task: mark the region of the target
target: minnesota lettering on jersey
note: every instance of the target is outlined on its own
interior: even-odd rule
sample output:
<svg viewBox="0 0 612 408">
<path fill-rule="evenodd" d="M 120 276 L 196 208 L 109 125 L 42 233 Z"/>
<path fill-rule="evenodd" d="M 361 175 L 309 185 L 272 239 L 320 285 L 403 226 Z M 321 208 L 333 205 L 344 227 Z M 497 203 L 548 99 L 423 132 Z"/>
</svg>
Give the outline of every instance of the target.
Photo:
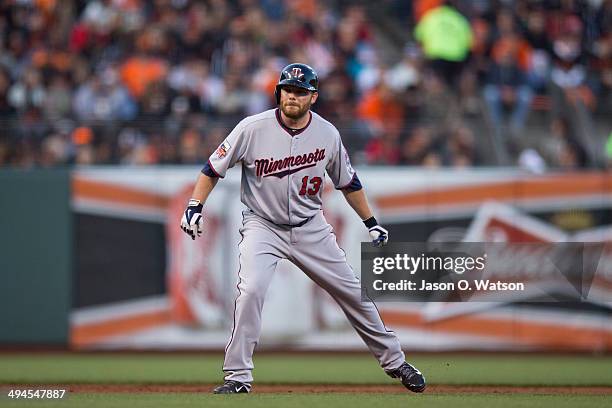
<svg viewBox="0 0 612 408">
<path fill-rule="evenodd" d="M 322 161 L 325 157 L 325 149 L 317 149 L 316 151 L 298 156 L 289 156 L 282 159 L 274 160 L 274 158 L 255 160 L 256 174 L 257 177 L 265 176 L 264 177 L 274 176 L 281 178 L 287 175 L 292 174 L 303 169 L 315 166 L 317 162 Z M 301 167 L 290 168 L 294 166 L 299 166 Z"/>
</svg>

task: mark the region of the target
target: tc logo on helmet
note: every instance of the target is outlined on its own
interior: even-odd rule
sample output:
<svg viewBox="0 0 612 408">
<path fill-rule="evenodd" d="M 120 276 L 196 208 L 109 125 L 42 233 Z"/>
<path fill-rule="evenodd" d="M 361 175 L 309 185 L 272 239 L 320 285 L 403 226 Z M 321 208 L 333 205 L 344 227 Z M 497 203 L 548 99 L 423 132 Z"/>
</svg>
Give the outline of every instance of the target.
<svg viewBox="0 0 612 408">
<path fill-rule="evenodd" d="M 289 78 L 295 78 L 299 80 L 302 80 L 304 76 L 300 67 L 293 67 L 290 74 L 289 72 L 288 74 Z"/>
</svg>

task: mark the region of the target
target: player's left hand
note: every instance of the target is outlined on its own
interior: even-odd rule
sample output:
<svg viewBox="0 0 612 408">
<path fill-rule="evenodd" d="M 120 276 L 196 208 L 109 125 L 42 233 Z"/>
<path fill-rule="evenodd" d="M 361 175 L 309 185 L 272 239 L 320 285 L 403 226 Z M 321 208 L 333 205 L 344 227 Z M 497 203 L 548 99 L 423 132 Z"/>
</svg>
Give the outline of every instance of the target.
<svg viewBox="0 0 612 408">
<path fill-rule="evenodd" d="M 180 226 L 182 230 L 186 233 L 191 236 L 192 240 L 195 240 L 196 236 L 201 236 L 202 232 L 202 223 L 203 219 L 202 214 L 203 204 L 198 200 L 190 199 L 188 206 L 184 213 L 182 217 Z"/>
<path fill-rule="evenodd" d="M 386 245 L 388 238 L 388 231 L 384 228 L 379 225 L 375 225 L 369 229 L 369 233 L 372 240 L 372 245 L 379 247 Z"/>
</svg>

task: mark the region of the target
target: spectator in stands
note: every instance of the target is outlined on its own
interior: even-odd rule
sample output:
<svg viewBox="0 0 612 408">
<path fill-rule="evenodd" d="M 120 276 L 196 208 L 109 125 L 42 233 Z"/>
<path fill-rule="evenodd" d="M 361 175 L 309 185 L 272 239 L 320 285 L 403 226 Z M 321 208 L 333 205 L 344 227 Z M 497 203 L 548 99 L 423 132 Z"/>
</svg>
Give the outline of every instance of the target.
<svg viewBox="0 0 612 408">
<path fill-rule="evenodd" d="M 140 101 L 146 92 L 149 85 L 153 83 L 161 81 L 165 78 L 167 71 L 167 67 L 166 62 L 159 58 L 152 57 L 145 54 L 139 54 L 129 58 L 124 62 L 121 68 L 121 77 L 132 97 L 137 100 Z"/>
<path fill-rule="evenodd" d="M 74 146 L 75 150 L 75 164 L 82 165 L 91 165 L 96 163 L 94 141 L 95 135 L 92 129 L 86 126 L 79 126 L 72 131 L 71 138 L 71 142 Z"/>
<path fill-rule="evenodd" d="M 40 163 L 42 167 L 54 167 L 61 166 L 69 162 L 73 153 L 73 148 L 67 136 L 57 132 L 55 133 L 51 133 L 48 137 L 44 139 L 41 150 Z"/>
<path fill-rule="evenodd" d="M 31 67 L 26 70 L 21 78 L 11 86 L 8 92 L 8 99 L 9 103 L 15 110 L 21 114 L 31 113 L 33 111 L 40 111 L 43 107 L 46 97 L 46 90 L 39 70 Z"/>
<path fill-rule="evenodd" d="M 497 50 L 495 57 L 495 62 L 491 64 L 486 80 L 483 93 L 491 120 L 498 134 L 503 134 L 504 120 L 504 109 L 508 107 L 511 111 L 509 122 L 509 130 L 511 138 L 519 135 L 525 124 L 533 96 L 533 92 L 529 86 L 525 73 L 519 66 L 516 58 L 517 53 L 513 43 L 509 43 L 504 47 Z"/>
<path fill-rule="evenodd" d="M 525 38 L 531 48 L 529 57 L 527 63 L 527 74 L 530 87 L 537 93 L 544 93 L 549 79 L 550 71 L 552 46 L 546 30 L 546 10 L 541 6 L 529 11 L 525 25 Z"/>
<path fill-rule="evenodd" d="M 416 45 L 409 43 L 404 48 L 404 54 L 402 59 L 385 73 L 385 79 L 390 88 L 395 92 L 401 93 L 411 88 L 418 86 L 421 80 L 422 64 L 422 54 Z"/>
<path fill-rule="evenodd" d="M 481 164 L 481 162 L 476 149 L 476 139 L 472 130 L 468 127 L 461 123 L 457 123 L 451 130 L 446 144 L 446 156 L 445 164 L 452 167 L 469 167 Z"/>
<path fill-rule="evenodd" d="M 543 145 L 546 161 L 549 163 L 550 167 L 557 168 L 571 169 L 582 168 L 586 166 L 588 160 L 586 152 L 582 145 L 580 144 L 580 140 L 572 127 L 569 118 L 556 118 L 551 121 L 550 132 L 552 137 Z"/>
<path fill-rule="evenodd" d="M 431 167 L 437 167 L 442 161 L 439 155 L 435 150 L 434 146 L 435 142 L 432 128 L 427 126 L 419 126 L 414 128 L 408 137 L 403 143 L 401 147 L 400 160 L 400 164 L 415 166 L 428 165 Z"/>
<path fill-rule="evenodd" d="M 380 80 L 377 86 L 373 89 L 366 93 L 358 104 L 358 114 L 359 118 L 367 122 L 375 135 L 380 135 L 389 132 L 397 132 L 397 129 L 402 129 L 404 124 L 404 113 L 403 108 L 395 93 L 389 87 L 384 80 Z"/>
<path fill-rule="evenodd" d="M 46 98 L 43 105 L 44 115 L 46 120 L 52 123 L 56 121 L 70 116 L 72 108 L 72 90 L 69 81 L 64 74 L 57 73 L 52 75 L 50 79 Z"/>
<path fill-rule="evenodd" d="M 422 95 L 419 108 L 419 121 L 428 125 L 436 128 L 436 132 L 448 126 L 448 124 L 456 120 L 459 113 L 459 109 L 458 104 L 449 99 L 449 94 L 442 79 L 435 75 L 425 75 L 421 84 L 421 93 Z"/>
<path fill-rule="evenodd" d="M 477 128 L 482 121 L 481 84 L 495 85 L 486 77 L 498 68 L 500 50 L 517 50 L 514 58 L 537 93 L 551 95 L 553 115 L 568 117 L 576 141 L 581 139 L 593 108 L 603 118 L 610 118 L 612 75 L 610 66 L 612 1 L 593 2 L 573 1 L 547 2 L 546 14 L 540 2 L 520 1 L 511 9 L 497 7 L 497 1 L 473 1 L 418 0 L 407 6 L 399 1 L 355 5 L 317 0 L 196 1 L 136 0 L 51 1 L 0 1 L 0 165 L 28 167 L 102 163 L 125 163 L 140 164 L 194 162 L 204 150 L 213 151 L 223 138 L 223 129 L 234 126 L 236 116 L 274 106 L 273 90 L 279 68 L 295 58 L 315 66 L 323 83 L 315 109 L 338 125 L 354 161 L 364 163 L 462 166 L 480 164 L 468 131 L 456 133 L 456 128 Z M 387 29 L 404 17 L 408 17 L 419 48 L 410 45 L 400 57 Z M 518 93 L 503 92 L 487 101 L 496 107 L 506 99 L 519 129 L 526 113 L 517 112 Z M 377 22 L 370 9 L 390 6 L 410 11 Z M 580 163 L 580 151 L 570 147 L 566 162 Z M 191 147 L 198 148 L 194 156 L 181 151 Z"/>
<path fill-rule="evenodd" d="M 345 70 L 338 67 L 329 73 L 328 77 L 325 80 L 325 92 L 321 92 L 316 103 L 316 111 L 331 121 L 341 120 L 347 105 L 352 105 L 354 108 L 357 93 L 356 86 L 352 79 Z M 274 74 L 272 93 L 277 80 L 277 73 Z"/>
<path fill-rule="evenodd" d="M 8 92 L 10 88 L 10 79 L 7 72 L 4 70 L 0 69 L 0 120 L 7 120 L 5 119 L 12 116 L 16 111 L 15 107 L 10 103 L 8 96 Z"/>
<path fill-rule="evenodd" d="M 389 129 L 378 137 L 372 138 L 365 148 L 365 155 L 367 164 L 378 165 L 395 165 L 399 164 L 400 158 L 400 139 L 401 129 L 397 128 L 398 129 Z"/>
<path fill-rule="evenodd" d="M 551 73 L 550 93 L 552 100 L 552 112 L 553 118 L 568 118 L 571 130 L 579 142 L 574 149 L 577 163 L 582 164 L 583 154 L 589 164 L 599 165 L 602 158 L 598 151 L 599 140 L 595 139 L 592 112 L 597 106 L 596 95 L 594 91 L 595 82 L 587 64 L 588 58 L 582 42 L 583 30 L 582 22 L 575 15 L 564 19 L 565 23 L 563 30 L 553 43 L 553 67 Z M 584 151 L 577 151 L 581 147 Z"/>
<path fill-rule="evenodd" d="M 116 69 L 109 67 L 96 74 L 78 88 L 75 93 L 73 103 L 73 109 L 78 119 L 85 122 L 98 121 L 111 121 L 132 120 L 136 115 L 137 109 L 136 105 L 125 88 L 119 81 L 119 77 Z"/>
<path fill-rule="evenodd" d="M 596 84 L 601 103 L 596 107 L 603 111 L 608 107 L 612 106 L 612 28 L 607 32 L 605 32 L 594 42 L 590 63 L 589 65 L 593 72 L 594 77 L 593 79 Z"/>
<path fill-rule="evenodd" d="M 575 107 L 577 103 L 578 105 L 594 107 L 594 95 L 588 83 L 588 74 L 586 65 L 586 55 L 581 42 L 582 23 L 576 18 L 572 19 L 568 19 L 566 28 L 553 43 L 553 55 L 554 61 L 551 74 L 552 86 L 551 93 L 553 97 L 555 116 L 561 116 L 567 113 L 568 105 Z"/>
<path fill-rule="evenodd" d="M 445 81 L 448 86 L 454 89 L 458 86 L 457 80 L 469 55 L 473 39 L 473 35 L 469 21 L 452 6 L 450 1 L 446 1 L 441 5 L 426 12 L 415 27 L 414 36 L 421 44 L 425 56 L 429 62 L 430 68 Z"/>
<path fill-rule="evenodd" d="M 583 148 L 577 143 L 569 141 L 561 145 L 561 150 L 558 162 L 558 166 L 562 169 L 567 170 L 576 170 L 581 169 L 586 167 L 588 163 L 587 155 Z"/>
</svg>

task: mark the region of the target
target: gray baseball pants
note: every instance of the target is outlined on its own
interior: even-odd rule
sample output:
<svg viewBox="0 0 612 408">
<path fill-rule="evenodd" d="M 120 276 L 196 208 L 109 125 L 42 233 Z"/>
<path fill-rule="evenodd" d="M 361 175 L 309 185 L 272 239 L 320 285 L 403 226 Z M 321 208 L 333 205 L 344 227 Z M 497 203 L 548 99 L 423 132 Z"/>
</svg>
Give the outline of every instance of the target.
<svg viewBox="0 0 612 408">
<path fill-rule="evenodd" d="M 386 371 L 397 369 L 406 360 L 399 341 L 395 333 L 386 329 L 373 302 L 361 302 L 361 284 L 348 264 L 343 250 L 339 248 L 332 228 L 325 219 L 321 210 L 302 227 L 289 227 L 277 225 L 254 214 L 249 209 L 243 212 L 243 226 L 240 230 L 242 240 L 239 246 L 239 265 L 238 296 L 236 300 L 232 333 L 226 348 L 223 369 L 225 373 L 225 379 L 248 383 L 253 381 L 252 371 L 254 367 L 252 357 L 260 336 L 262 311 L 265 295 L 278 262 L 283 259 L 288 259 L 301 269 L 307 276 L 329 293 L 342 309 L 351 324 L 379 362 L 380 366 Z"/>
</svg>

